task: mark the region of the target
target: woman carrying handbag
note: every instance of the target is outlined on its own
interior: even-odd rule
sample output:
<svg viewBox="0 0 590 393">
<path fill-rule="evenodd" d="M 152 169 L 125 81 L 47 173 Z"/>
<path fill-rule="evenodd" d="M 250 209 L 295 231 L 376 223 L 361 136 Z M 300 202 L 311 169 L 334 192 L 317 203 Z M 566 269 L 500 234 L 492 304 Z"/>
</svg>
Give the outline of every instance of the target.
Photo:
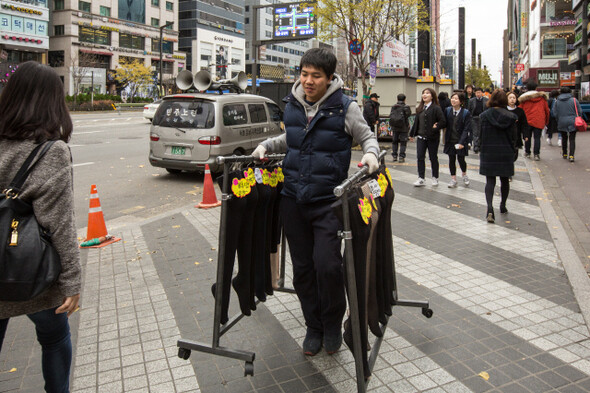
<svg viewBox="0 0 590 393">
<path fill-rule="evenodd" d="M 562 138 L 562 157 L 573 163 L 574 161 L 575 149 L 576 145 L 575 142 L 577 131 L 576 124 L 576 120 L 582 112 L 581 106 L 572 95 L 569 87 L 564 86 L 560 88 L 560 94 L 556 100 L 552 109 L 552 115 L 557 119 L 557 128 Z M 569 142 L 569 156 L 568 153 L 568 140 Z"/>
<path fill-rule="evenodd" d="M 54 284 L 40 294 L 27 300 L 11 301 L 0 301 L 0 351 L 10 317 L 25 315 L 34 323 L 38 340 L 42 348 L 42 371 L 45 382 L 45 392 L 69 393 L 69 383 L 72 355 L 72 348 L 68 318 L 78 307 L 81 282 L 81 273 L 74 214 L 71 154 L 66 143 L 70 138 L 73 126 L 66 104 L 63 84 L 55 71 L 50 67 L 32 61 L 21 64 L 10 78 L 0 96 L 0 190 L 8 195 L 8 187 L 31 152 L 37 147 L 48 141 L 55 141 L 43 154 L 36 157 L 26 181 L 18 194 L 18 198 L 32 205 L 36 221 L 51 234 L 53 246 L 57 252 L 62 270 Z M 15 245 L 23 244 L 17 233 L 12 235 L 10 242 Z"/>
</svg>

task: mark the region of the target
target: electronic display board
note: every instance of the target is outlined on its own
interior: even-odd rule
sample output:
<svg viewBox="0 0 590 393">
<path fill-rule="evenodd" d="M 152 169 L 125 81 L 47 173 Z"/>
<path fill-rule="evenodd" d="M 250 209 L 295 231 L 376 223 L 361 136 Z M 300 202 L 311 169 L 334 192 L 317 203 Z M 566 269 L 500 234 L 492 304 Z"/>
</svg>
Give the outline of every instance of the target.
<svg viewBox="0 0 590 393">
<path fill-rule="evenodd" d="M 318 3 L 311 3 L 304 2 L 300 3 L 278 4 L 273 6 L 273 40 L 300 40 L 314 38 L 317 34 L 317 28 L 315 10 Z"/>
</svg>

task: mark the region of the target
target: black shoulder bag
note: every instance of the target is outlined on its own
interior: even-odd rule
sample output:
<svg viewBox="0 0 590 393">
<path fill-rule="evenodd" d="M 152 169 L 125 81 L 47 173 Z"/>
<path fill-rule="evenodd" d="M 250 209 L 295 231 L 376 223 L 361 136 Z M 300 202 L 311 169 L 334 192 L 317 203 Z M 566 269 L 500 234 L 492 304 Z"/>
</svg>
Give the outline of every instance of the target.
<svg viewBox="0 0 590 393">
<path fill-rule="evenodd" d="M 49 149 L 55 141 L 49 141 L 36 147 L 28 157 L 8 187 L 0 193 L 0 301 L 24 301 L 29 300 L 39 295 L 49 288 L 57 279 L 61 271 L 61 264 L 59 256 L 52 243 L 50 233 L 40 226 L 36 218 L 31 204 L 19 198 L 20 191 L 26 179 L 36 164 Z"/>
</svg>

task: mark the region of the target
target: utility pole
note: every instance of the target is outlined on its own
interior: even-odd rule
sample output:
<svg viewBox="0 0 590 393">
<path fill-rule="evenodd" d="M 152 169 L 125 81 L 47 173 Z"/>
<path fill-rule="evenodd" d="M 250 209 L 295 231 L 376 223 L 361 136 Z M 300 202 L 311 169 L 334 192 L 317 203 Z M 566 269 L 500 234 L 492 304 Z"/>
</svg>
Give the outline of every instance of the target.
<svg viewBox="0 0 590 393">
<path fill-rule="evenodd" d="M 163 29 L 167 28 L 168 26 L 172 26 L 174 22 L 169 22 L 164 25 L 160 27 L 159 28 L 159 98 L 161 98 L 162 94 L 162 81 L 163 73 L 162 75 L 163 49 Z"/>
<path fill-rule="evenodd" d="M 465 86 L 465 8 L 460 6 L 459 11 L 459 38 L 459 42 L 458 71 L 458 88 L 462 90 Z"/>
</svg>

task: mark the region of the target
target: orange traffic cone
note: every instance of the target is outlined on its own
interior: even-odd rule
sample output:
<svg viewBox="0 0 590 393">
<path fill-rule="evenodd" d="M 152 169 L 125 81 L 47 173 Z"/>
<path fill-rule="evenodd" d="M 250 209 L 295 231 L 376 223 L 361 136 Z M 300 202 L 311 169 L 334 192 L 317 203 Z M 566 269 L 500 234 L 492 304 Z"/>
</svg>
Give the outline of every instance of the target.
<svg viewBox="0 0 590 393">
<path fill-rule="evenodd" d="M 210 208 L 220 206 L 221 202 L 217 200 L 211 175 L 209 166 L 206 163 L 205 170 L 204 179 L 203 198 L 202 202 L 201 202 L 194 207 L 203 208 Z"/>
<path fill-rule="evenodd" d="M 107 237 L 108 234 L 98 194 L 96 185 L 91 185 L 91 189 L 89 207 L 87 234 L 85 241 L 89 241 L 93 239 L 97 239 L 103 237 Z M 83 247 L 86 248 L 90 247 L 93 248 L 97 248 L 105 246 L 121 240 L 120 238 L 112 237 L 99 244 Z"/>
</svg>

